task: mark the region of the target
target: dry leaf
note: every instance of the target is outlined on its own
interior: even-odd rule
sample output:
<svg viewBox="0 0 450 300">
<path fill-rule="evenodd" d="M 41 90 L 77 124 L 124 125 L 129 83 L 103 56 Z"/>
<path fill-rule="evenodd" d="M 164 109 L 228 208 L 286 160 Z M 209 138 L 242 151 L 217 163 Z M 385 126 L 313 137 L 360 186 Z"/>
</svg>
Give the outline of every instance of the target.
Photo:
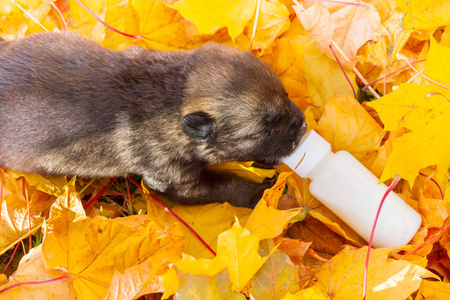
<svg viewBox="0 0 450 300">
<path fill-rule="evenodd" d="M 34 299 L 38 300 L 67 299 L 65 300 L 77 299 L 77 294 L 73 287 L 72 282 L 73 280 L 69 278 L 56 279 L 70 274 L 57 269 L 48 269 L 45 264 L 41 246 L 37 246 L 31 250 L 28 254 L 24 256 L 20 262 L 17 270 L 0 289 L 4 289 L 17 284 L 23 284 L 0 294 L 0 299 L 30 299 L 30 295 Z M 34 283 L 48 281 L 51 280 L 55 280 L 40 284 L 32 284 Z"/>
<path fill-rule="evenodd" d="M 261 199 L 257 205 L 250 216 L 245 226 L 245 228 L 249 230 L 252 235 L 257 236 L 260 240 L 273 238 L 281 234 L 284 228 L 292 218 L 296 216 L 299 213 L 300 209 L 296 209 L 291 211 L 279 210 L 267 206 L 267 202 Z"/>
<path fill-rule="evenodd" d="M 28 194 L 29 208 L 28 210 L 27 200 L 23 178 L 17 179 L 10 175 L 0 168 L 0 190 L 1 198 L 0 247 L 0 253 L 3 253 L 7 250 L 12 247 L 30 233 L 34 233 L 42 224 L 44 220 L 43 214 L 50 206 L 53 202 L 55 198 L 39 191 L 32 187 L 28 187 Z"/>
<path fill-rule="evenodd" d="M 318 2 L 315 1 L 293 6 L 297 15 L 310 37 L 315 41 L 322 52 L 326 53 L 329 57 L 335 59 L 329 47 L 332 45 L 341 63 L 353 69 L 356 62 L 355 57 L 357 52 L 360 47 L 373 38 L 374 31 L 380 26 L 380 16 L 373 5 L 360 1 L 348 1 L 350 2 L 357 3 L 361 6 L 348 5 L 341 2 Z M 332 43 L 335 43 L 344 53 L 349 60 L 347 60 L 340 54 Z"/>
<path fill-rule="evenodd" d="M 371 295 L 370 299 L 405 299 L 413 292 L 417 290 L 420 285 L 423 278 L 438 278 L 433 273 L 423 268 L 406 261 L 392 259 L 388 257 L 390 251 L 394 251 L 395 249 L 384 248 L 382 249 L 373 249 L 371 252 L 368 277 L 368 291 Z M 316 286 L 321 289 L 324 294 L 329 294 L 332 299 L 361 299 L 362 295 L 365 262 L 367 247 L 355 250 L 353 250 L 346 246 L 341 252 L 332 258 L 332 263 L 324 265 L 319 271 L 317 275 L 318 281 Z"/>
<path fill-rule="evenodd" d="M 299 281 L 298 274 L 298 267 L 291 262 L 286 254 L 277 249 L 270 256 L 255 275 L 252 281 L 251 295 L 256 299 L 281 299 L 289 292 L 294 293 L 299 290 L 298 281 Z M 261 241 L 260 251 L 261 255 L 269 255 L 274 246 L 273 242 L 270 240 Z"/>
<path fill-rule="evenodd" d="M 349 152 L 357 158 L 363 158 L 368 152 L 378 150 L 384 134 L 381 127 L 376 122 L 367 112 L 353 97 L 347 96 L 337 96 L 328 100 L 327 105 L 325 106 L 323 115 L 318 124 L 317 130 L 320 135 L 330 143 L 334 152 L 345 150 Z"/>
<path fill-rule="evenodd" d="M 255 12 L 256 4 L 256 0 L 239 0 L 235 1 L 219 0 L 214 1 L 204 0 L 181 0 L 172 5 L 169 6 L 179 11 L 185 18 L 193 21 L 196 25 L 199 31 L 203 33 L 210 34 L 214 33 L 221 28 L 227 27 L 229 34 L 233 40 L 243 31 L 246 24 L 252 17 Z"/>
<path fill-rule="evenodd" d="M 46 234 L 42 246 L 46 265 L 50 268 L 56 268 L 64 270 L 74 276 L 73 283 L 79 299 L 102 299 L 106 296 L 113 277 L 118 276 L 117 271 L 121 273 L 128 271 L 123 277 L 137 276 L 132 273 L 139 273 L 139 269 L 129 273 L 129 268 L 141 264 L 144 270 L 142 273 L 149 275 L 145 271 L 148 267 L 151 271 L 150 276 L 156 275 L 174 261 L 167 261 L 166 256 L 178 261 L 181 256 L 181 251 L 184 237 L 177 226 L 170 228 L 159 220 L 153 219 L 145 215 L 139 215 L 113 220 L 108 220 L 102 217 L 85 218 L 81 203 L 75 190 L 73 184 L 68 184 L 63 195 L 59 197 L 56 204 L 52 207 L 51 218 L 47 223 Z M 139 288 L 132 285 L 135 290 Z M 149 267 L 150 263 L 154 268 Z"/>
<path fill-rule="evenodd" d="M 259 238 L 253 235 L 246 229 L 241 227 L 236 219 L 236 221 L 231 229 L 220 234 L 217 243 L 217 251 L 218 255 L 222 256 L 225 262 L 230 277 L 232 282 L 232 290 L 241 291 L 249 281 L 266 261 L 269 256 L 261 257 L 258 253 Z"/>
</svg>

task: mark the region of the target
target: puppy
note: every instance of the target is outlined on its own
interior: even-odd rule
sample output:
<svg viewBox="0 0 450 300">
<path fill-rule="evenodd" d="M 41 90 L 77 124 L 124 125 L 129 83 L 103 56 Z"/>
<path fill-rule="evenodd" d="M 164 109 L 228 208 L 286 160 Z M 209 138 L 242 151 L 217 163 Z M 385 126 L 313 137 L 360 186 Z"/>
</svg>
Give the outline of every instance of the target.
<svg viewBox="0 0 450 300">
<path fill-rule="evenodd" d="M 253 207 L 259 199 L 267 185 L 250 182 L 232 174 L 211 172 L 206 165 L 231 161 L 252 161 L 274 165 L 293 152 L 306 130 L 303 113 L 290 101 L 278 77 L 266 64 L 244 51 L 212 43 L 190 51 L 153 51 L 136 47 L 123 51 L 111 51 L 72 33 L 38 33 L 16 41 L 0 42 L 0 165 L 20 172 L 88 177 L 106 177 L 125 176 L 131 173 L 140 174 L 152 189 L 165 193 L 168 197 L 181 203 L 198 204 L 213 202 L 228 202 L 234 205 Z"/>
</svg>

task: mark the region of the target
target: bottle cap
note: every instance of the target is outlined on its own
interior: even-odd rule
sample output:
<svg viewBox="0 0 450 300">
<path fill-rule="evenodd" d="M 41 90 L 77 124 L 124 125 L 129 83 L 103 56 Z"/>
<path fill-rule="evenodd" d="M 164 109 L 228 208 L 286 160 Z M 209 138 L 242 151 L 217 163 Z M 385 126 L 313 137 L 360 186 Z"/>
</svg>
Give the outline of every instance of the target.
<svg viewBox="0 0 450 300">
<path fill-rule="evenodd" d="M 302 141 L 299 146 L 292 155 L 284 159 L 283 162 L 288 165 L 293 171 L 298 164 L 297 170 L 295 170 L 298 175 L 303 178 L 307 177 L 311 170 L 315 168 L 318 163 L 329 153 L 331 152 L 331 145 L 317 133 L 315 131 L 311 130 L 308 134 L 303 137 Z M 304 160 L 298 165 L 301 160 L 304 155 Z"/>
</svg>

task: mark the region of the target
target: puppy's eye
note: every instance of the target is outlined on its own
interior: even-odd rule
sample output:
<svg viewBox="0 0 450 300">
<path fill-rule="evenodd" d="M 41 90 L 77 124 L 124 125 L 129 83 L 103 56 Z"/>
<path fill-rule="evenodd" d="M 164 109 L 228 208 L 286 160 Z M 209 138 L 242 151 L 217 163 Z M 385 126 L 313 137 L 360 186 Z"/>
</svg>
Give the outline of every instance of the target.
<svg viewBox="0 0 450 300">
<path fill-rule="evenodd" d="M 269 134 L 271 133 L 274 128 L 279 122 L 281 118 L 279 114 L 269 114 L 264 117 L 264 119 L 265 131 Z"/>
</svg>

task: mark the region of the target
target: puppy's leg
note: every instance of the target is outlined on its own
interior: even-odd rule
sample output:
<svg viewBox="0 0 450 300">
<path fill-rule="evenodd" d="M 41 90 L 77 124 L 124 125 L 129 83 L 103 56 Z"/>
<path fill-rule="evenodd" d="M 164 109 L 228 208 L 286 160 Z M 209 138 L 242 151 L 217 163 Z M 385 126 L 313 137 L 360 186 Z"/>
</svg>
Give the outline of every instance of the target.
<svg viewBox="0 0 450 300">
<path fill-rule="evenodd" d="M 265 189 L 270 188 L 270 184 L 251 182 L 231 173 L 221 173 L 208 170 L 204 170 L 196 181 L 172 186 L 167 189 L 165 194 L 170 198 L 180 203 L 189 204 L 201 204 L 217 202 L 228 202 L 235 206 L 248 207 L 253 208 L 262 197 Z"/>
</svg>

